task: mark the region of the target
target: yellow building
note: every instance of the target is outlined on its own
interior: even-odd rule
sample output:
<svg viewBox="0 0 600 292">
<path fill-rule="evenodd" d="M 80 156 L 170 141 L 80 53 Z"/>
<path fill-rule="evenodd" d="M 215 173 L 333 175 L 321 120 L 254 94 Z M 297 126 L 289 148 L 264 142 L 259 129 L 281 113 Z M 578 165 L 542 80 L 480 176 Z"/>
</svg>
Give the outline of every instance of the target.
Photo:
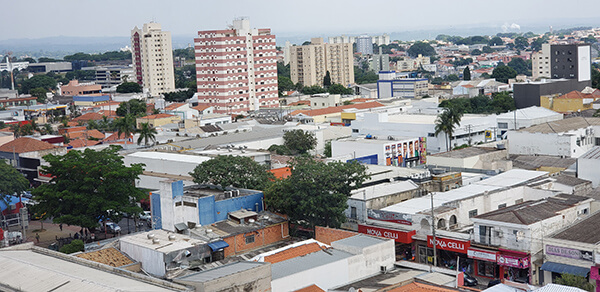
<svg viewBox="0 0 600 292">
<path fill-rule="evenodd" d="M 158 114 L 141 117 L 136 119 L 136 122 L 138 129 L 142 123 L 147 123 L 152 127 L 156 127 L 172 123 L 176 123 L 180 121 L 180 117 L 179 116 L 161 113 L 162 114 Z"/>
<path fill-rule="evenodd" d="M 332 84 L 340 84 L 346 86 L 354 83 L 354 70 L 353 51 L 352 44 L 346 43 L 338 43 L 330 44 L 324 43 L 322 38 L 313 38 L 309 45 L 291 47 L 290 56 L 290 74 L 291 80 L 295 83 L 300 83 L 306 86 L 323 85 L 323 81 L 327 71 L 329 71 Z"/>
<path fill-rule="evenodd" d="M 600 90 L 596 90 L 590 93 L 584 93 L 577 91 L 573 91 L 566 94 L 560 96 L 556 95 L 546 95 L 540 97 L 540 106 L 560 113 L 565 113 L 581 111 L 586 110 L 594 108 L 593 107 L 592 103 L 600 98 Z"/>
</svg>

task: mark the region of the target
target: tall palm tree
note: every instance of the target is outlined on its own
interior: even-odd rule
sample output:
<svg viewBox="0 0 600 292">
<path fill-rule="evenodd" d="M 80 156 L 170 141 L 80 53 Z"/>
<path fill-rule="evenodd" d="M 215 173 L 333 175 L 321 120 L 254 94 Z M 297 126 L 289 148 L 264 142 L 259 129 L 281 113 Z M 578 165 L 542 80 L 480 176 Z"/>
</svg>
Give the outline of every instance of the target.
<svg viewBox="0 0 600 292">
<path fill-rule="evenodd" d="M 449 107 L 444 109 L 442 113 L 438 115 L 435 125 L 435 132 L 436 138 L 439 133 L 444 132 L 447 138 L 446 141 L 447 151 L 449 151 L 451 147 L 451 143 L 454 131 L 458 125 L 460 125 L 461 120 L 463 115 L 462 111 L 454 107 Z"/>
<path fill-rule="evenodd" d="M 138 129 L 139 137 L 136 144 L 140 145 L 143 139 L 146 147 L 148 145 L 148 141 L 151 140 L 152 142 L 156 141 L 155 134 L 156 136 L 157 132 L 156 129 L 150 126 L 149 123 L 141 123 L 140 125 L 140 129 Z"/>
<path fill-rule="evenodd" d="M 119 138 L 123 133 L 125 137 L 127 140 L 131 134 L 136 132 L 135 131 L 135 119 L 130 115 L 126 115 L 125 117 L 115 120 L 114 124 L 117 131 Z"/>
</svg>

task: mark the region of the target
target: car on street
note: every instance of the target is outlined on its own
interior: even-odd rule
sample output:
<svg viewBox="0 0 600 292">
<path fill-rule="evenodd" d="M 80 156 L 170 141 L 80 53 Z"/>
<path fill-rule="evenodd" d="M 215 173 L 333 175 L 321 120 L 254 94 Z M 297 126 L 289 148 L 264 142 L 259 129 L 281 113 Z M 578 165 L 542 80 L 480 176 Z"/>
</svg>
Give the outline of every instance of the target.
<svg viewBox="0 0 600 292">
<path fill-rule="evenodd" d="M 121 231 L 121 227 L 116 223 L 112 222 L 108 222 L 105 224 L 106 226 L 106 232 L 111 233 L 120 233 Z M 100 228 L 101 232 L 104 232 L 104 225 L 103 226 L 102 224 Z"/>
<path fill-rule="evenodd" d="M 150 221 L 151 219 L 151 212 L 149 211 L 142 211 L 144 212 L 140 214 L 139 219 L 147 221 Z"/>
</svg>

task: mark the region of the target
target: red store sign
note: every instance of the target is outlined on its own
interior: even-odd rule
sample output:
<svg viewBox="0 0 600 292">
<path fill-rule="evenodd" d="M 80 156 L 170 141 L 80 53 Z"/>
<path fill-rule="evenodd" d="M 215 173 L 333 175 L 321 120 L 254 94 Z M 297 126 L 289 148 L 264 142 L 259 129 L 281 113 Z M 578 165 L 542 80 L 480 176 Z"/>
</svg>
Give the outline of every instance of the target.
<svg viewBox="0 0 600 292">
<path fill-rule="evenodd" d="M 393 239 L 397 242 L 404 243 L 408 244 L 413 242 L 412 236 L 416 234 L 416 230 L 408 231 L 408 232 L 390 229 L 371 226 L 363 225 L 358 224 L 358 232 L 361 233 L 378 237 Z"/>
<path fill-rule="evenodd" d="M 460 253 L 467 254 L 468 249 L 470 246 L 470 241 L 463 241 L 452 239 L 446 238 L 436 237 L 436 248 L 443 250 L 446 250 Z M 433 238 L 430 234 L 427 237 L 427 246 L 431 248 L 433 247 Z"/>
<path fill-rule="evenodd" d="M 499 265 L 512 267 L 524 269 L 522 268 L 529 268 L 530 265 L 528 256 L 524 257 L 520 257 L 509 255 L 503 254 L 501 254 L 497 256 L 497 264 Z"/>
</svg>

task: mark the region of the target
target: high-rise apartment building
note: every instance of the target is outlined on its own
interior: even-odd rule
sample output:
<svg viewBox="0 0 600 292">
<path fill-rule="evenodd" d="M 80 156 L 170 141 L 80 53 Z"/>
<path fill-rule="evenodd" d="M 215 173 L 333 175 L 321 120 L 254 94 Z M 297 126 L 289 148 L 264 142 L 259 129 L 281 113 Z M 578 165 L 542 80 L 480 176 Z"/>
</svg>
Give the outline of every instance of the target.
<svg viewBox="0 0 600 292">
<path fill-rule="evenodd" d="M 246 113 L 264 107 L 271 108 L 279 106 L 278 95 L 275 35 L 271 34 L 271 29 L 251 29 L 248 19 L 241 18 L 234 20 L 232 26 L 224 30 L 199 31 L 195 43 L 198 100 L 199 104 L 213 106 L 216 113 Z"/>
<path fill-rule="evenodd" d="M 132 54 L 132 60 L 134 67 L 136 78 L 136 82 L 143 86 L 144 89 L 148 91 L 151 96 L 157 96 L 162 93 L 174 91 L 175 87 L 171 34 L 161 30 L 161 25 L 153 22 L 144 24 L 142 30 L 136 26 L 131 32 Z"/>
<path fill-rule="evenodd" d="M 300 83 L 306 86 L 323 85 L 323 79 L 329 70 L 332 83 L 347 86 L 354 83 L 354 74 L 352 44 L 346 43 L 337 43 L 331 44 L 323 43 L 323 38 L 312 38 L 311 44 L 302 46 L 292 46 L 290 54 L 290 72 L 291 78 L 294 83 Z"/>
<path fill-rule="evenodd" d="M 356 44 L 357 52 L 362 54 L 365 55 L 372 55 L 373 53 L 373 39 L 369 36 L 364 35 L 366 36 L 361 36 L 356 38 Z"/>
<path fill-rule="evenodd" d="M 541 51 L 532 53 L 532 78 L 535 80 L 542 78 L 561 79 L 559 78 L 570 79 L 577 79 L 578 82 L 585 82 L 591 80 L 591 56 L 589 44 L 570 44 L 566 45 L 550 44 L 543 44 Z"/>
</svg>

